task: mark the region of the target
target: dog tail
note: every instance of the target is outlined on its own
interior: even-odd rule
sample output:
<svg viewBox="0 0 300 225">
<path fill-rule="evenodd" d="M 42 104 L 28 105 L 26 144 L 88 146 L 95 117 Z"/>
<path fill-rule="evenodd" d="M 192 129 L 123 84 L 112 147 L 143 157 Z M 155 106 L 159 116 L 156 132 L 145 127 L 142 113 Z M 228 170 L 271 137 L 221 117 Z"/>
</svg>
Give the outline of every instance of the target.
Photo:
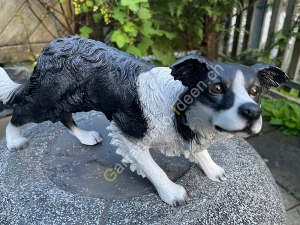
<svg viewBox="0 0 300 225">
<path fill-rule="evenodd" d="M 6 104 L 13 98 L 15 91 L 20 85 L 20 84 L 15 83 L 10 79 L 8 75 L 3 68 L 0 67 L 0 101 L 3 101 L 4 104 Z"/>
</svg>

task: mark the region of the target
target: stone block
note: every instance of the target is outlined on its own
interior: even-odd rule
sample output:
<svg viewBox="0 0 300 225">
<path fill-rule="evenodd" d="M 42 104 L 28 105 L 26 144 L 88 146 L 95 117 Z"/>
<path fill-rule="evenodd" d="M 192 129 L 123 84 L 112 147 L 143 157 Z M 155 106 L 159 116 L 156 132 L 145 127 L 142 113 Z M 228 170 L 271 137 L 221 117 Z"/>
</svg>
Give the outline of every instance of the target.
<svg viewBox="0 0 300 225">
<path fill-rule="evenodd" d="M 77 139 L 66 133 L 66 129 L 59 123 L 45 122 L 41 124 L 27 124 L 22 131 L 23 136 L 30 139 L 30 146 L 22 151 L 8 151 L 4 138 L 0 142 L 0 224 L 79 224 L 83 222 L 89 224 L 205 224 L 286 224 L 286 214 L 277 185 L 265 163 L 257 153 L 244 139 L 235 137 L 212 145 L 208 150 L 216 163 L 224 168 L 228 175 L 227 181 L 222 183 L 209 180 L 197 165 L 189 164 L 179 157 L 160 160 L 160 165 L 173 179 L 177 183 L 185 187 L 190 197 L 188 204 L 180 207 L 174 207 L 163 202 L 152 188 L 152 184 L 134 173 L 122 172 L 116 178 L 123 182 L 102 179 L 106 168 L 111 168 L 120 160 L 112 146 L 105 147 L 105 143 L 94 146 L 82 146 Z M 79 126 L 100 132 L 107 144 L 110 140 L 105 129 L 108 122 L 103 122 L 103 116 L 98 112 L 93 111 L 88 113 L 78 113 L 74 117 Z M 182 167 L 184 171 L 175 170 Z M 107 191 L 114 192 L 106 195 Z M 153 159 L 159 160 L 160 156 Z"/>
</svg>

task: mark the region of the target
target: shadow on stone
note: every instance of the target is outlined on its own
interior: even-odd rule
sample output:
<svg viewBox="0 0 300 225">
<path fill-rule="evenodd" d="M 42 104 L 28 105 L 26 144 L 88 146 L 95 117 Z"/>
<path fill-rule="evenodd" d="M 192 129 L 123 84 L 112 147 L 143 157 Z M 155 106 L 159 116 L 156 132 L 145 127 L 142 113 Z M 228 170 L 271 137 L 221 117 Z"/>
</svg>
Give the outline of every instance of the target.
<svg viewBox="0 0 300 225">
<path fill-rule="evenodd" d="M 108 132 L 105 128 L 109 125 L 109 121 L 103 116 L 98 119 L 87 120 L 80 124 L 81 128 L 87 130 L 96 130 L 101 134 L 104 140 L 99 144 L 95 146 L 84 146 L 74 137 L 67 131 L 63 132 L 57 139 L 48 149 L 43 157 L 46 170 L 48 175 L 51 180 L 65 190 L 85 196 L 112 198 L 121 197 L 123 198 L 143 195 L 156 192 L 155 188 L 147 178 L 143 178 L 135 172 L 132 172 L 129 168 L 131 164 L 121 163 L 122 157 L 116 154 L 116 147 L 110 145 L 111 137 L 108 137 Z M 190 168 L 192 164 L 183 157 L 168 157 L 151 149 L 151 154 L 160 167 L 165 171 L 170 179 L 175 181 L 186 173 Z"/>
</svg>

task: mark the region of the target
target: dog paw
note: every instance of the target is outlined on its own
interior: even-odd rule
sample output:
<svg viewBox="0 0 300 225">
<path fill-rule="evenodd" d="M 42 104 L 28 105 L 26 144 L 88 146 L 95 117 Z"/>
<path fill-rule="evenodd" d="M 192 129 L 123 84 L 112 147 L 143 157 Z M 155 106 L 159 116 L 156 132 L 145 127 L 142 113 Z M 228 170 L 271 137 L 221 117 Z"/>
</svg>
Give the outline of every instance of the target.
<svg viewBox="0 0 300 225">
<path fill-rule="evenodd" d="M 227 180 L 227 175 L 224 169 L 216 164 L 217 163 L 213 163 L 208 167 L 210 168 L 208 168 L 204 171 L 208 178 L 214 181 L 218 182 L 222 182 L 226 180 Z"/>
<path fill-rule="evenodd" d="M 170 185 L 168 185 L 163 189 L 158 190 L 159 195 L 162 200 L 167 203 L 174 206 L 179 206 L 187 204 L 188 200 L 189 202 L 189 197 L 185 189 L 180 185 L 176 184 L 172 182 Z"/>
<path fill-rule="evenodd" d="M 79 134 L 74 134 L 79 140 L 82 144 L 87 145 L 94 145 L 102 141 L 103 139 L 99 133 L 95 131 L 85 131 L 81 130 Z"/>
<path fill-rule="evenodd" d="M 8 149 L 13 151 L 20 150 L 21 150 L 29 146 L 29 140 L 23 137 L 19 137 L 15 138 L 12 139 L 8 140 L 7 141 L 7 145 Z"/>
</svg>

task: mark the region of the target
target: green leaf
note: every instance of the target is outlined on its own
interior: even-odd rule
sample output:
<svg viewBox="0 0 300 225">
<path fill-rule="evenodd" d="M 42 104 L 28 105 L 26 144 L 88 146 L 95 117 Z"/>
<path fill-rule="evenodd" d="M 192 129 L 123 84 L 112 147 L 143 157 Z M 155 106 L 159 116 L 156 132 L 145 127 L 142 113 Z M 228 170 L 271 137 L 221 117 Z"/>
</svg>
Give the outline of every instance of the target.
<svg viewBox="0 0 300 225">
<path fill-rule="evenodd" d="M 93 7 L 94 5 L 93 1 L 91 0 L 86 0 L 85 3 L 87 7 Z"/>
<path fill-rule="evenodd" d="M 274 118 L 270 120 L 270 124 L 273 125 L 284 125 L 284 123 L 281 119 L 275 118 Z"/>
<path fill-rule="evenodd" d="M 292 109 L 288 104 L 285 109 L 285 118 L 291 118 L 291 117 L 293 110 Z"/>
<path fill-rule="evenodd" d="M 137 2 L 134 0 L 121 0 L 121 5 L 124 6 L 128 6 L 130 10 L 134 11 L 132 12 L 137 12 L 139 10 L 139 6 Z"/>
<path fill-rule="evenodd" d="M 132 45 L 128 46 L 128 47 L 126 51 L 131 54 L 141 56 L 142 55 L 140 50 L 134 46 Z"/>
<path fill-rule="evenodd" d="M 167 38 L 171 40 L 172 38 L 173 40 L 176 36 L 176 33 L 174 32 L 161 31 L 163 32 L 161 33 L 167 37 Z"/>
<path fill-rule="evenodd" d="M 296 129 L 286 128 L 288 129 L 284 129 L 283 132 L 284 135 L 298 135 L 298 130 Z"/>
<path fill-rule="evenodd" d="M 151 18 L 151 14 L 150 10 L 149 10 L 145 8 L 140 8 L 137 14 L 140 19 L 149 19 Z"/>
<path fill-rule="evenodd" d="M 121 0 L 121 5 L 124 6 L 128 6 L 130 10 L 134 11 L 132 12 L 137 12 L 139 9 L 139 3 L 144 2 L 148 2 L 148 0 Z"/>
<path fill-rule="evenodd" d="M 111 41 L 116 42 L 116 44 L 117 44 L 119 48 L 121 48 L 126 44 L 128 44 L 130 40 L 129 39 L 126 33 L 123 33 L 119 30 L 117 30 L 113 32 L 111 39 Z"/>
<path fill-rule="evenodd" d="M 184 26 L 183 23 L 178 23 L 178 25 L 177 25 L 180 30 L 183 31 L 184 30 Z"/>
<path fill-rule="evenodd" d="M 272 109 L 271 111 L 274 116 L 276 117 L 280 117 L 279 114 L 279 110 L 276 109 Z"/>
<path fill-rule="evenodd" d="M 285 107 L 281 107 L 283 108 L 280 108 L 278 116 L 279 118 L 286 119 L 286 116 L 285 118 L 287 108 Z"/>
<path fill-rule="evenodd" d="M 131 22 L 128 22 L 124 24 L 123 28 L 125 32 L 129 34 L 129 36 L 134 37 L 136 37 L 138 33 L 138 29 L 136 25 L 135 24 Z"/>
<path fill-rule="evenodd" d="M 296 128 L 296 123 L 290 122 L 285 122 L 285 125 L 290 128 Z"/>
<path fill-rule="evenodd" d="M 128 17 L 126 13 L 118 7 L 116 8 L 114 8 L 112 14 L 112 18 L 116 19 L 118 21 L 123 25 L 126 22 L 124 21 L 128 21 Z"/>
<path fill-rule="evenodd" d="M 102 18 L 102 14 L 100 13 L 94 13 L 93 15 L 93 19 L 95 23 L 99 23 L 100 22 Z"/>
<path fill-rule="evenodd" d="M 181 14 L 182 14 L 184 10 L 184 6 L 186 6 L 184 4 L 181 4 L 177 5 L 177 7 L 176 14 L 178 18 Z"/>
<path fill-rule="evenodd" d="M 274 110 L 274 105 L 267 102 L 265 103 L 263 103 L 263 109 L 269 112 L 272 112 L 273 108 Z"/>
<path fill-rule="evenodd" d="M 88 38 L 91 33 L 93 33 L 93 29 L 87 26 L 84 26 L 79 29 L 80 33 L 80 36 L 87 38 Z"/>
<path fill-rule="evenodd" d="M 297 115 L 296 112 L 293 112 L 292 117 L 291 115 L 291 119 L 295 122 L 296 122 L 300 121 L 300 116 Z"/>
<path fill-rule="evenodd" d="M 121 0 L 121 5 L 124 6 L 129 6 L 131 4 L 133 4 L 131 3 L 135 1 L 133 0 Z"/>
<path fill-rule="evenodd" d="M 136 4 L 144 2 L 148 2 L 148 0 L 121 0 L 121 5 L 124 6 L 129 6 L 131 4 Z"/>
<path fill-rule="evenodd" d="M 161 61 L 163 65 L 168 65 L 172 64 L 175 60 L 175 57 L 173 55 L 167 54 L 164 53 L 157 49 L 154 49 L 152 50 L 157 59 L 157 60 Z"/>
<path fill-rule="evenodd" d="M 271 117 L 273 114 L 267 111 L 263 110 L 262 112 L 262 116 L 265 117 Z"/>
<path fill-rule="evenodd" d="M 59 0 L 60 3 L 64 3 L 66 1 L 64 0 Z"/>
<path fill-rule="evenodd" d="M 143 35 L 141 43 L 137 44 L 139 45 L 137 46 L 140 51 L 141 51 L 141 55 L 147 55 L 147 51 L 149 47 L 153 44 L 153 41 L 150 39 L 144 36 Z"/>
<path fill-rule="evenodd" d="M 138 4 L 132 4 L 128 6 L 130 10 L 134 11 L 132 12 L 136 12 L 140 9 L 139 8 Z"/>
<path fill-rule="evenodd" d="M 286 40 L 288 38 L 286 36 L 281 33 L 279 33 L 278 36 L 279 40 L 280 39 Z"/>
<path fill-rule="evenodd" d="M 216 24 L 215 26 L 215 30 L 216 32 L 220 32 L 222 29 L 223 28 L 221 24 Z M 199 30 L 200 30 L 200 29 L 199 28 Z"/>
<path fill-rule="evenodd" d="M 272 117 L 271 118 L 270 123 L 272 125 L 276 125 L 281 126 L 282 130 L 283 128 L 283 133 L 287 135 L 300 135 L 300 108 L 297 104 L 290 102 L 285 99 L 268 99 L 262 98 L 263 117 L 268 118 Z"/>
<path fill-rule="evenodd" d="M 278 101 L 277 102 L 275 106 L 277 110 L 278 108 L 278 110 L 285 106 L 285 102 L 281 100 L 280 100 Z"/>
<path fill-rule="evenodd" d="M 214 10 L 212 9 L 214 8 L 209 5 L 201 7 L 201 8 L 205 10 L 209 16 L 212 16 L 213 12 L 212 10 Z"/>
<path fill-rule="evenodd" d="M 298 116 L 299 120 L 300 118 L 300 106 L 294 103 L 289 103 L 289 105 Z"/>
<path fill-rule="evenodd" d="M 153 22 L 148 21 L 147 22 L 142 24 L 143 25 L 139 27 L 140 33 L 141 33 L 145 36 L 149 38 L 150 38 L 151 35 L 156 34 L 156 30 L 154 28 L 153 30 L 152 23 Z"/>
<path fill-rule="evenodd" d="M 89 10 L 86 4 L 84 2 L 81 6 L 81 11 L 87 13 Z"/>
</svg>

